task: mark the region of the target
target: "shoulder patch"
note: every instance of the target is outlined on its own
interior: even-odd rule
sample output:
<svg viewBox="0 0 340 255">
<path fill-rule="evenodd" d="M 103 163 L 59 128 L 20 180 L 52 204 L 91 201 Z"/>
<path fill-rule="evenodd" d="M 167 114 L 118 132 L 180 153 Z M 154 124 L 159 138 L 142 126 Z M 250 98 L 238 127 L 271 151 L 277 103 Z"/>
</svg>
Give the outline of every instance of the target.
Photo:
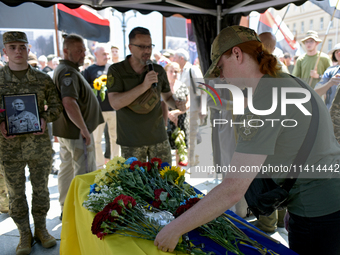
<svg viewBox="0 0 340 255">
<path fill-rule="evenodd" d="M 114 76 L 113 78 L 112 74 L 108 74 L 107 79 L 107 87 L 110 88 L 114 85 Z"/>
<path fill-rule="evenodd" d="M 261 127 L 263 122 L 262 122 L 260 117 L 256 115 L 250 113 L 242 116 L 238 117 L 236 121 L 238 122 L 237 127 L 238 134 L 244 139 L 242 140 L 249 140 L 249 141 L 257 134 L 259 126 L 260 127 Z M 245 124 L 239 124 L 240 122 Z"/>
<path fill-rule="evenodd" d="M 67 77 L 71 75 L 71 74 L 72 73 L 68 72 L 63 75 L 66 77 Z"/>
<path fill-rule="evenodd" d="M 63 83 L 65 86 L 69 86 L 72 82 L 72 78 L 70 77 L 65 78 L 63 79 Z"/>
</svg>

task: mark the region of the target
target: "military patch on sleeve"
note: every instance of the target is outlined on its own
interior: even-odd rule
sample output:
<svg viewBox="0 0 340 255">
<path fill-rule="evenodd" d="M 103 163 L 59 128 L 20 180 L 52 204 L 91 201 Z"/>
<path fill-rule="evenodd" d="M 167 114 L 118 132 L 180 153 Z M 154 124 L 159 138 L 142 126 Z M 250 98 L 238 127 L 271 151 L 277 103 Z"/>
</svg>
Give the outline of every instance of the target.
<svg viewBox="0 0 340 255">
<path fill-rule="evenodd" d="M 114 85 L 114 76 L 113 78 L 112 74 L 108 74 L 107 79 L 107 87 L 110 88 Z"/>
<path fill-rule="evenodd" d="M 236 120 L 237 124 L 235 123 L 237 130 L 238 134 L 244 139 L 242 140 L 246 140 L 250 141 L 257 134 L 258 130 L 263 124 L 263 122 L 259 116 L 250 113 L 239 117 Z"/>
<path fill-rule="evenodd" d="M 63 79 L 63 83 L 65 86 L 69 86 L 72 82 L 72 78 L 70 77 L 65 78 Z"/>
</svg>

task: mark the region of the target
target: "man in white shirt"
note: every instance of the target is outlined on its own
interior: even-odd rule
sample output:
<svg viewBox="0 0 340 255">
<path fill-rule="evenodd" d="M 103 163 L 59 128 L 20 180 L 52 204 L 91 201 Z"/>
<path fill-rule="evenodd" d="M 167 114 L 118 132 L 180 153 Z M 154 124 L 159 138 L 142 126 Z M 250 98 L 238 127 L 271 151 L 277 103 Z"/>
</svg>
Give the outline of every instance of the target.
<svg viewBox="0 0 340 255">
<path fill-rule="evenodd" d="M 198 85 L 197 81 L 204 82 L 203 77 L 201 70 L 197 67 L 192 65 L 189 61 L 189 55 L 187 51 L 183 49 L 178 49 L 175 53 L 174 58 L 174 62 L 177 62 L 180 66 L 181 72 L 178 78 L 182 82 L 187 86 L 190 92 L 190 107 L 188 111 L 189 115 L 190 130 L 189 135 L 189 165 L 194 167 L 195 163 L 194 158 L 195 155 L 194 150 L 195 152 L 196 139 L 198 132 L 198 125 L 199 115 L 201 112 L 201 106 L 202 104 L 200 95 L 202 91 L 197 88 L 199 84 Z"/>
</svg>

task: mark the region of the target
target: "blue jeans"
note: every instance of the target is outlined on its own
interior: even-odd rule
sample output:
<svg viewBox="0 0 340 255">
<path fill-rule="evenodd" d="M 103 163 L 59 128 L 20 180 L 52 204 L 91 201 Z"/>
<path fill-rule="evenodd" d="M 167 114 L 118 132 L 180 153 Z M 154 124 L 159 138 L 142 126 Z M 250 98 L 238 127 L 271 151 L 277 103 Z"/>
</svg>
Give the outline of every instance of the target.
<svg viewBox="0 0 340 255">
<path fill-rule="evenodd" d="M 319 217 L 303 217 L 295 215 L 290 212 L 288 240 L 289 238 L 289 247 L 300 255 L 321 255 L 325 254 L 330 255 L 340 255 L 340 211 L 323 216 Z"/>
</svg>

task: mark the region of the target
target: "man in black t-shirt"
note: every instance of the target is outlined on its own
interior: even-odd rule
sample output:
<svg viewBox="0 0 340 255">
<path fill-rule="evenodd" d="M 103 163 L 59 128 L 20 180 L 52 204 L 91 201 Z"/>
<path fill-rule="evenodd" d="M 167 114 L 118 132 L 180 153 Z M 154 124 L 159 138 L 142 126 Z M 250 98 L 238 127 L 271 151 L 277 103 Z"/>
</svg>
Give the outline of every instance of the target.
<svg viewBox="0 0 340 255">
<path fill-rule="evenodd" d="M 100 90 L 97 93 L 97 98 L 99 102 L 105 122 L 99 125 L 95 131 L 93 132 L 96 152 L 96 163 L 98 169 L 103 167 L 105 163 L 105 159 L 103 153 L 101 145 L 102 137 L 106 123 L 108 125 L 108 129 L 110 140 L 110 145 L 111 157 L 119 156 L 120 152 L 119 145 L 116 144 L 116 139 L 117 135 L 116 128 L 116 113 L 110 105 L 108 98 L 107 91 L 105 91 L 105 98 L 103 101 L 100 95 Z M 94 88 L 93 84 L 94 80 L 102 75 L 106 75 L 109 65 L 107 64 L 109 57 L 109 52 L 104 44 L 98 44 L 94 50 L 94 53 L 96 58 L 96 62 L 92 65 L 85 69 L 83 74 L 85 78 L 91 86 L 93 88 Z"/>
</svg>

